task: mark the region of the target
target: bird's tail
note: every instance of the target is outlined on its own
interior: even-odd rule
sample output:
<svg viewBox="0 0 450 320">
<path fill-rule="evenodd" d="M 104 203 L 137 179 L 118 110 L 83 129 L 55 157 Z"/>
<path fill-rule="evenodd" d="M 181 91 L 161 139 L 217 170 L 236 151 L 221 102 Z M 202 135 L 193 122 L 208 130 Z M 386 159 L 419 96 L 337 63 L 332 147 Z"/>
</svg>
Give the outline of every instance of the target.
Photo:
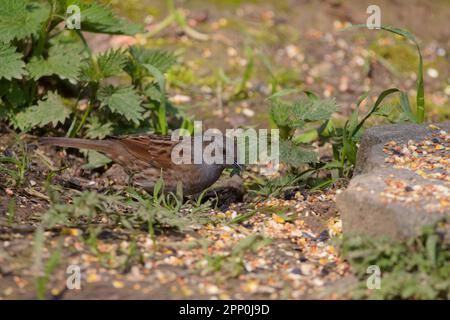
<svg viewBox="0 0 450 320">
<path fill-rule="evenodd" d="M 112 155 L 116 153 L 115 150 L 116 145 L 114 141 L 106 140 L 94 140 L 73 138 L 57 137 L 44 137 L 39 139 L 39 143 L 42 145 L 50 145 L 64 147 L 82 149 L 86 149 L 98 151 L 104 153 L 108 155 Z"/>
</svg>

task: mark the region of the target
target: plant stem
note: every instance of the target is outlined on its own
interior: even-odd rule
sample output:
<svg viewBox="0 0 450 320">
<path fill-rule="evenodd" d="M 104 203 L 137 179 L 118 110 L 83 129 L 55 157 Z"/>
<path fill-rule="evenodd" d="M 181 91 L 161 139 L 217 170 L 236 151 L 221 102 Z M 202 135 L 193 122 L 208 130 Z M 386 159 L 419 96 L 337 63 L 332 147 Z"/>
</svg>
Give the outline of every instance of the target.
<svg viewBox="0 0 450 320">
<path fill-rule="evenodd" d="M 84 125 L 89 115 L 93 109 L 97 93 L 99 86 L 99 82 L 91 82 L 91 87 L 92 85 L 89 103 L 88 107 L 83 115 L 80 123 L 75 131 L 71 135 L 72 137 L 77 135 Z M 100 74 L 100 70 L 96 60 L 83 34 L 80 30 L 76 30 L 76 33 L 79 37 L 83 43 L 85 49 L 88 53 L 92 64 L 94 68 L 97 75 Z M 89 83 L 88 85 L 85 87 L 89 87 Z"/>
<path fill-rule="evenodd" d="M 51 8 L 49 16 L 46 21 L 46 22 L 42 27 L 40 31 L 38 44 L 36 49 L 33 55 L 37 57 L 42 56 L 42 55 L 48 35 L 51 24 L 52 19 L 55 12 L 55 1 L 51 0 Z"/>
<path fill-rule="evenodd" d="M 39 34 L 39 39 L 35 50 L 33 50 L 33 56 L 37 57 L 41 57 L 43 53 L 50 29 L 53 16 L 55 12 L 55 8 L 56 6 L 54 0 L 51 0 L 51 8 L 50 13 L 45 23 L 42 27 Z M 34 81 L 31 87 L 29 103 L 33 103 L 35 99 L 37 91 L 37 81 Z"/>
<path fill-rule="evenodd" d="M 87 119 L 89 115 L 93 109 L 93 105 L 94 105 L 98 89 L 98 83 L 93 83 L 92 88 L 89 104 L 82 118 L 80 123 L 74 133 L 73 136 L 76 136 L 82 128 L 86 122 Z"/>
<path fill-rule="evenodd" d="M 175 18 L 174 14 L 171 14 L 168 16 L 156 26 L 155 27 L 155 28 L 147 33 L 146 36 L 150 38 L 157 34 L 169 26 L 174 22 Z"/>
<path fill-rule="evenodd" d="M 74 130 L 77 119 L 76 115 L 75 116 L 69 130 L 66 135 L 68 137 L 74 137 L 76 134 L 76 130 Z M 75 102 L 73 109 L 74 113 L 76 114 L 76 110 L 82 94 L 84 90 L 88 87 L 88 84 L 87 84 L 83 86 L 83 87 L 80 91 Z"/>
</svg>

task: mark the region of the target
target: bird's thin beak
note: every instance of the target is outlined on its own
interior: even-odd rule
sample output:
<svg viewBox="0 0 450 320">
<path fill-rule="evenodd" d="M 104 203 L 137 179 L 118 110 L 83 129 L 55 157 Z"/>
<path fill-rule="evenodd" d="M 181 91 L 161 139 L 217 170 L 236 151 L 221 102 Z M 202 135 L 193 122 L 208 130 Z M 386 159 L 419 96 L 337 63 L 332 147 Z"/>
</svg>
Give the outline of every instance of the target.
<svg viewBox="0 0 450 320">
<path fill-rule="evenodd" d="M 235 160 L 232 166 L 234 172 L 235 172 L 239 175 L 241 175 L 242 171 L 246 170 L 245 169 L 244 165 L 240 164 L 236 161 Z"/>
</svg>

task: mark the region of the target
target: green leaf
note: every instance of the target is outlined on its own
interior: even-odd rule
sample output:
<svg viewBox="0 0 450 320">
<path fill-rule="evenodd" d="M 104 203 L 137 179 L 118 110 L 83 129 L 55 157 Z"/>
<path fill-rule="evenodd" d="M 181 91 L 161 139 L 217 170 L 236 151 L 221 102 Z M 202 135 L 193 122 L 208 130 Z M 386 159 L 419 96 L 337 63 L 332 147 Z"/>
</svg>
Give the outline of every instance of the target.
<svg viewBox="0 0 450 320">
<path fill-rule="evenodd" d="M 371 109 L 361 121 L 355 129 L 351 134 L 352 136 L 356 134 L 362 127 L 367 119 L 375 112 L 377 111 L 382 101 L 388 96 L 394 93 L 399 92 L 400 92 L 400 90 L 396 88 L 391 88 L 382 92 L 378 97 L 376 101 Z"/>
<path fill-rule="evenodd" d="M 303 91 L 308 98 L 312 100 L 319 100 L 319 97 L 313 92 L 308 90 L 304 90 L 306 91 Z"/>
<path fill-rule="evenodd" d="M 357 103 L 358 108 L 364 100 L 369 96 L 369 91 L 364 92 L 362 95 L 361 94 L 358 98 Z"/>
<path fill-rule="evenodd" d="M 53 273 L 55 269 L 58 265 L 60 261 L 61 255 L 61 243 L 57 248 L 51 255 L 48 261 L 46 262 L 44 270 L 44 275 L 41 276 L 37 278 L 36 285 L 36 294 L 38 299 L 40 300 L 44 300 L 45 298 L 46 288 L 49 281 L 50 277 Z"/>
<path fill-rule="evenodd" d="M 160 178 L 156 181 L 153 192 L 153 198 L 155 203 L 157 203 L 159 196 L 160 190 L 161 192 L 164 188 L 164 181 L 162 177 L 162 172 Z"/>
<path fill-rule="evenodd" d="M 7 94 L 9 91 L 11 84 L 11 82 L 3 78 L 2 80 L 0 77 L 0 98 Z"/>
<path fill-rule="evenodd" d="M 280 98 L 284 96 L 291 95 L 289 94 L 303 92 L 309 99 L 314 100 L 319 100 L 319 97 L 313 92 L 308 90 L 292 89 L 284 89 L 274 93 L 265 100 L 272 100 Z"/>
<path fill-rule="evenodd" d="M 84 77 L 88 80 L 99 81 L 110 77 L 119 75 L 123 70 L 127 61 L 127 57 L 124 51 L 120 49 L 116 50 L 111 49 L 106 52 L 99 54 L 96 58 L 96 63 L 95 65 L 91 62 L 87 68 L 84 68 L 83 73 Z"/>
<path fill-rule="evenodd" d="M 298 89 L 284 89 L 279 91 L 278 91 L 267 98 L 267 100 L 277 99 L 282 97 L 293 93 L 297 93 L 301 91 Z"/>
<path fill-rule="evenodd" d="M 87 155 L 88 163 L 82 166 L 83 169 L 94 169 L 102 167 L 112 162 L 112 160 L 106 156 L 98 152 L 91 150 L 82 150 L 86 157 Z"/>
<path fill-rule="evenodd" d="M 80 7 L 81 23 L 81 30 L 97 33 L 115 34 L 132 35 L 143 31 L 142 26 L 128 22 L 120 18 L 112 11 L 111 6 L 96 3 L 88 4 L 74 2 Z"/>
<path fill-rule="evenodd" d="M 86 127 L 87 128 L 86 132 L 86 136 L 87 138 L 96 139 L 102 139 L 111 134 L 113 131 L 112 123 L 111 122 L 101 123 L 98 117 L 94 116 L 91 116 Z"/>
<path fill-rule="evenodd" d="M 66 14 L 67 8 L 68 6 L 72 4 L 73 0 L 56 0 L 54 1 L 55 7 L 55 13 L 59 14 L 61 15 Z"/>
<path fill-rule="evenodd" d="M 318 157 L 317 153 L 309 149 L 304 146 L 300 146 L 295 144 L 289 140 L 280 140 L 280 160 L 283 162 L 293 166 L 297 166 L 308 163 L 312 163 L 317 162 Z"/>
<path fill-rule="evenodd" d="M 143 119 L 142 113 L 144 109 L 141 105 L 142 99 L 131 86 L 121 86 L 117 87 L 111 86 L 101 87 L 98 93 L 98 98 L 101 102 L 101 107 L 107 106 L 112 112 L 117 113 L 124 116 L 128 120 L 132 121 L 136 123 Z"/>
<path fill-rule="evenodd" d="M 26 64 L 22 61 L 23 55 L 15 51 L 17 49 L 6 44 L 0 44 L 0 79 L 4 78 L 8 80 L 14 79 L 21 79 L 26 73 L 24 68 Z"/>
<path fill-rule="evenodd" d="M 407 93 L 403 92 L 400 92 L 400 105 L 404 114 L 405 114 L 410 121 L 414 123 L 418 121 L 417 120 L 412 111 L 410 105 Z"/>
<path fill-rule="evenodd" d="M 144 88 L 143 92 L 144 96 L 149 98 L 149 99 L 161 102 L 161 92 L 159 89 L 158 85 L 155 83 L 151 83 Z"/>
<path fill-rule="evenodd" d="M 49 55 L 48 59 L 33 57 L 27 65 L 27 68 L 31 76 L 36 80 L 44 76 L 50 76 L 54 74 L 58 76 L 62 79 L 66 79 L 74 81 L 78 79 L 82 65 L 83 59 L 79 50 L 80 48 L 60 45 L 52 47 L 49 51 Z"/>
<path fill-rule="evenodd" d="M 352 137 L 344 137 L 343 140 L 343 150 L 342 150 L 344 158 L 349 160 L 353 165 L 356 163 L 357 149 L 357 147 L 354 141 L 350 139 Z"/>
<path fill-rule="evenodd" d="M 43 23 L 47 20 L 50 12 L 49 5 L 42 3 L 36 3 L 36 0 L 32 3 L 26 0 L 2 0 L 0 7 L 0 43 L 2 42 L 7 43 L 15 39 L 19 40 L 33 35 L 37 35 L 41 28 Z"/>
<path fill-rule="evenodd" d="M 291 105 L 283 101 L 277 99 L 277 100 L 272 101 L 270 110 L 270 114 L 271 118 L 277 126 L 281 127 L 282 126 L 286 126 L 290 125 L 292 121 L 291 120 L 290 116 L 291 112 Z"/>
<path fill-rule="evenodd" d="M 268 239 L 263 238 L 263 236 L 259 235 L 251 235 L 239 241 L 233 248 L 231 253 L 233 256 L 243 254 L 248 250 L 254 250 L 268 243 L 267 241 Z"/>
<path fill-rule="evenodd" d="M 19 126 L 22 130 L 27 130 L 37 126 L 38 127 L 42 127 L 50 123 L 54 126 L 65 121 L 71 114 L 71 110 L 67 107 L 64 104 L 61 97 L 57 94 L 52 92 L 49 92 L 45 100 L 39 101 L 37 105 L 31 107 L 22 112 L 17 115 L 17 122 Z"/>
<path fill-rule="evenodd" d="M 151 49 L 140 47 L 134 46 L 128 49 L 133 59 L 135 64 L 137 63 L 140 67 L 146 64 L 152 66 L 157 69 L 162 73 L 167 72 L 176 62 L 176 57 L 172 53 L 168 52 L 158 49 Z"/>
<path fill-rule="evenodd" d="M 28 97 L 28 93 L 23 90 L 18 84 L 13 82 L 8 93 L 6 95 L 5 99 L 14 107 L 20 107 L 26 104 Z"/>
<path fill-rule="evenodd" d="M 258 211 L 257 210 L 253 210 L 251 211 L 246 213 L 240 214 L 242 215 L 237 216 L 231 220 L 230 219 L 229 224 L 237 224 L 245 221 L 249 219 L 255 215 Z"/>
<path fill-rule="evenodd" d="M 99 55 L 97 59 L 97 63 L 103 78 L 106 78 L 117 75 L 122 72 L 127 60 L 127 58 L 124 51 L 120 49 L 116 51 L 112 49 L 108 51 Z"/>
<path fill-rule="evenodd" d="M 289 103 L 280 99 L 272 98 L 270 112 L 271 118 L 282 132 L 281 133 L 281 138 L 287 138 L 291 136 L 295 128 L 303 128 L 307 122 L 321 121 L 330 119 L 332 113 L 338 109 L 337 105 L 334 99 L 328 100 L 319 100 L 316 96 L 311 93 L 305 93 L 308 97 L 303 97 L 297 100 L 293 103 Z M 286 94 L 293 93 L 286 91 Z M 276 95 L 271 96 L 276 98 Z"/>
<path fill-rule="evenodd" d="M 353 111 L 347 123 L 346 124 L 346 132 L 347 132 L 352 136 L 354 131 L 355 131 L 359 123 L 358 124 L 359 110 L 359 106 L 357 105 L 356 109 Z"/>
<path fill-rule="evenodd" d="M 319 138 L 318 130 L 316 129 L 311 129 L 307 131 L 292 138 L 292 141 L 297 144 L 304 143 L 311 143 Z"/>
<path fill-rule="evenodd" d="M 426 240 L 426 250 L 428 257 L 430 260 L 433 266 L 436 266 L 437 258 L 437 244 L 439 243 L 439 239 L 438 235 L 434 234 L 430 235 L 429 235 Z"/>
<path fill-rule="evenodd" d="M 319 100 L 306 98 L 301 98 L 295 102 L 293 106 L 293 115 L 306 122 L 328 120 L 334 112 L 338 110 L 338 107 L 334 99 L 323 100 Z"/>
<path fill-rule="evenodd" d="M 158 111 L 158 132 L 164 135 L 168 133 L 168 127 L 166 113 L 166 105 L 165 84 L 165 80 L 164 76 L 157 68 L 152 65 L 144 64 L 143 66 L 157 79 L 159 87 L 161 94 L 160 103 Z"/>
</svg>

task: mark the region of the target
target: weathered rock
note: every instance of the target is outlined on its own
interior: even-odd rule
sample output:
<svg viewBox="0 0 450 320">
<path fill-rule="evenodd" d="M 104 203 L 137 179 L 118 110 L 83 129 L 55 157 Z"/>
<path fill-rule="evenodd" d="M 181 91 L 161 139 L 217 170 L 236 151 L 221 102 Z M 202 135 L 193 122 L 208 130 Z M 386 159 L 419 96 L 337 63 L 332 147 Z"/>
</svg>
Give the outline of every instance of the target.
<svg viewBox="0 0 450 320">
<path fill-rule="evenodd" d="M 384 144 L 389 141 L 393 140 L 399 143 L 405 143 L 409 140 L 421 140 L 427 137 L 430 137 L 434 130 L 433 130 L 426 124 L 422 125 L 414 124 L 410 124 L 406 125 L 388 125 L 373 127 L 366 130 L 360 142 L 354 174 L 368 173 L 376 169 L 391 167 L 384 162 L 385 155 L 383 151 Z M 446 131 L 450 131 L 450 122 L 446 122 L 438 124 L 438 127 Z"/>
<path fill-rule="evenodd" d="M 435 179 L 427 179 L 412 171 L 406 169 L 394 168 L 392 164 L 385 162 L 386 155 L 383 150 L 386 143 L 393 140 L 400 144 L 406 143 L 410 140 L 419 141 L 430 138 L 434 130 L 427 125 L 391 125 L 371 128 L 366 131 L 361 141 L 361 145 L 358 154 L 355 174 L 348 188 L 337 196 L 337 205 L 341 212 L 344 232 L 355 234 L 361 234 L 373 236 L 388 236 L 393 238 L 402 239 L 415 235 L 426 225 L 431 224 L 445 216 L 450 216 L 450 212 L 440 209 L 432 203 L 438 201 L 428 197 L 417 197 L 417 189 L 420 193 L 421 188 L 435 187 L 445 191 L 449 186 L 448 182 Z M 405 195 L 416 189 L 416 197 L 413 202 L 404 197 L 400 199 L 403 201 L 397 201 L 395 197 L 386 197 L 386 189 L 389 181 L 401 181 L 401 186 L 405 185 Z M 442 130 L 450 131 L 450 122 L 437 124 Z"/>
</svg>

